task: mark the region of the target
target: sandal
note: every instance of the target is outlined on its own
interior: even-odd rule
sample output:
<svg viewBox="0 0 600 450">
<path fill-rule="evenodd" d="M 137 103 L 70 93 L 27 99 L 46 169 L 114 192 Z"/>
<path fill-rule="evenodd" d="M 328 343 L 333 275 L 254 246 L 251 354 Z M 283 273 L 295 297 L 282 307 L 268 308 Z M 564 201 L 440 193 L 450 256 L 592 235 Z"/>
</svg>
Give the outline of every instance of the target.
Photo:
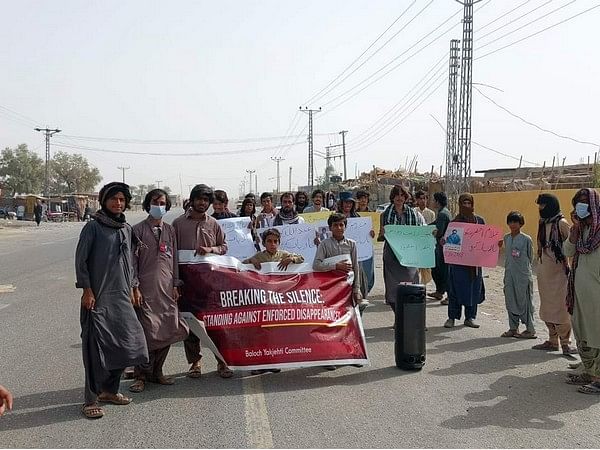
<svg viewBox="0 0 600 450">
<path fill-rule="evenodd" d="M 551 351 L 557 351 L 559 346 L 554 344 L 549 341 L 545 341 L 544 343 L 532 346 L 532 349 L 538 350 Z"/>
<path fill-rule="evenodd" d="M 431 292 L 426 295 L 429 297 L 438 300 L 442 300 L 443 296 L 444 295 L 437 292 Z"/>
<path fill-rule="evenodd" d="M 440 303 L 442 305 L 448 305 L 449 303 L 449 302 L 448 298 L 445 298 L 441 300 Z"/>
<path fill-rule="evenodd" d="M 501 334 L 501 337 L 508 338 L 512 337 L 516 337 L 518 335 L 518 331 L 513 329 L 510 329 Z"/>
<path fill-rule="evenodd" d="M 82 410 L 82 412 L 86 418 L 91 419 L 97 419 L 103 417 L 104 413 L 103 409 L 96 403 L 91 403 L 93 404 L 83 405 Z"/>
<path fill-rule="evenodd" d="M 187 374 L 188 377 L 191 378 L 200 378 L 202 373 L 201 371 L 201 367 L 198 363 L 198 365 L 192 365 Z"/>
<path fill-rule="evenodd" d="M 144 391 L 145 387 L 145 381 L 141 379 L 137 379 L 136 381 L 129 386 L 129 391 L 135 393 L 140 393 Z"/>
<path fill-rule="evenodd" d="M 217 371 L 218 375 L 222 378 L 231 378 L 233 375 L 233 371 L 227 367 L 224 363 L 220 362 L 219 362 L 217 367 Z"/>
<path fill-rule="evenodd" d="M 600 383 L 599 381 L 595 381 L 588 384 L 581 386 L 577 389 L 580 393 L 596 395 L 600 395 Z"/>
<path fill-rule="evenodd" d="M 175 380 L 173 378 L 164 376 L 165 375 L 161 375 L 157 377 L 152 377 L 148 378 L 148 382 L 155 383 L 161 385 L 171 385 L 175 384 Z"/>
<path fill-rule="evenodd" d="M 515 337 L 522 339 L 536 339 L 537 337 L 534 330 L 534 332 L 532 332 L 527 330 L 521 333 L 517 333 Z"/>
<path fill-rule="evenodd" d="M 113 395 L 104 393 L 102 393 L 97 398 L 99 402 L 110 403 L 116 405 L 127 405 L 132 402 L 132 399 L 123 395 L 124 394 L 118 393 Z"/>
<path fill-rule="evenodd" d="M 586 373 L 581 373 L 583 374 L 570 374 L 568 375 L 566 380 L 564 381 L 568 384 L 575 385 L 579 385 L 581 386 L 586 385 L 592 383 L 592 380 L 590 375 Z"/>
<path fill-rule="evenodd" d="M 563 345 L 562 347 L 562 351 L 563 355 L 573 355 L 578 354 L 578 349 L 574 347 L 572 347 L 568 345 Z"/>
</svg>

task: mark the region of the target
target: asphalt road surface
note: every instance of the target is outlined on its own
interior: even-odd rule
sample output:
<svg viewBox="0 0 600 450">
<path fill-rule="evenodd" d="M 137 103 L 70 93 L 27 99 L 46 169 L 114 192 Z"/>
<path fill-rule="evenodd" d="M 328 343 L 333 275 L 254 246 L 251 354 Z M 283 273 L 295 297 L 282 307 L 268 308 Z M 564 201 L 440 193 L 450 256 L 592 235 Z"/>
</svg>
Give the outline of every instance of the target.
<svg viewBox="0 0 600 450">
<path fill-rule="evenodd" d="M 80 411 L 83 398 L 83 376 L 79 322 L 79 291 L 75 288 L 73 257 L 81 224 L 44 224 L 39 228 L 28 226 L 0 229 L 0 383 L 10 388 L 15 396 L 14 411 L 0 418 L 0 447 L 444 447 L 598 447 L 600 443 L 600 398 L 577 393 L 575 387 L 563 383 L 568 361 L 559 354 L 529 350 L 538 341 L 500 338 L 506 328 L 500 288 L 501 269 L 488 272 L 488 298 L 479 315 L 480 329 L 441 327 L 447 315 L 438 302 L 427 302 L 427 361 L 423 371 L 405 372 L 394 366 L 392 316 L 382 300 L 381 248 L 377 248 L 377 283 L 372 295 L 374 306 L 367 308 L 364 318 L 371 367 L 344 367 L 330 373 L 317 368 L 291 370 L 258 376 L 238 371 L 233 379 L 221 380 L 215 373 L 215 359 L 205 354 L 202 379 L 185 378 L 187 366 L 181 344 L 172 347 L 164 371 L 177 377 L 175 386 L 149 385 L 144 393 L 136 394 L 130 406 L 105 406 L 105 417 L 95 421 L 85 420 Z M 128 216 L 131 224 L 143 219 L 139 213 Z M 538 333 L 545 338 L 544 326 L 538 322 Z M 125 394 L 130 381 L 121 382 Z"/>
</svg>

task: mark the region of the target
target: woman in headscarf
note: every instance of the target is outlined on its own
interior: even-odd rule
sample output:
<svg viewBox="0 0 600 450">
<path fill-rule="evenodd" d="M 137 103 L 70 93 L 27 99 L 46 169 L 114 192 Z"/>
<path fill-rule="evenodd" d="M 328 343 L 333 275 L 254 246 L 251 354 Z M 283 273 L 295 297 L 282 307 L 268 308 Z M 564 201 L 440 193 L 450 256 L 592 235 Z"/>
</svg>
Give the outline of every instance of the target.
<svg viewBox="0 0 600 450">
<path fill-rule="evenodd" d="M 402 185 L 395 185 L 391 190 L 389 198 L 391 203 L 381 215 L 380 226 L 378 241 L 385 241 L 385 225 L 403 225 L 418 226 L 425 225 L 423 216 L 411 208 L 405 203 L 410 197 L 409 192 Z M 398 284 L 402 282 L 415 283 L 419 283 L 418 269 L 413 267 L 405 267 L 399 262 L 390 246 L 386 241 L 384 245 L 383 254 L 383 266 L 385 290 L 385 301 L 391 308 L 395 312 L 397 289 Z"/>
<path fill-rule="evenodd" d="M 449 264 L 448 269 L 449 273 L 448 278 L 448 318 L 443 327 L 450 328 L 454 327 L 456 320 L 460 320 L 463 306 L 465 317 L 464 325 L 473 328 L 479 328 L 479 324 L 475 322 L 478 305 L 484 301 L 485 297 L 485 290 L 481 267 L 474 267 Z M 464 193 L 459 196 L 459 214 L 453 219 L 451 223 L 469 223 L 482 225 L 486 223 L 483 218 L 474 214 L 474 197 L 469 193 Z"/>
<path fill-rule="evenodd" d="M 124 211 L 129 208 L 131 197 L 129 186 L 123 183 L 114 182 L 106 185 L 100 190 L 99 201 L 101 208 L 94 216 L 94 221 L 89 222 L 83 227 L 77 247 L 75 259 L 76 271 L 76 287 L 83 289 L 81 304 L 82 349 L 85 372 L 85 401 L 82 411 L 87 418 L 101 418 L 105 413 L 98 403 L 104 402 L 120 405 L 128 405 L 132 400 L 118 393 L 121 375 L 126 367 L 148 363 L 148 354 L 144 332 L 134 310 L 134 305 L 140 305 L 133 294 L 134 282 L 132 258 L 132 229 L 126 222 Z"/>
<path fill-rule="evenodd" d="M 255 225 L 256 223 L 256 212 L 255 199 L 247 197 L 243 200 L 240 210 L 239 217 L 250 217 L 250 222 L 248 226 L 251 230 L 251 234 L 257 251 L 260 251 L 260 239 L 256 231 Z"/>
<path fill-rule="evenodd" d="M 584 372 L 580 374 L 570 374 L 566 382 L 570 384 L 580 384 L 578 391 L 587 394 L 600 395 L 600 240 L 600 196 L 596 190 L 586 188 L 578 191 L 572 201 L 574 209 L 571 213 L 571 217 L 573 224 L 568 239 L 564 243 L 563 247 L 565 256 L 573 257 L 571 271 L 569 275 L 567 298 L 567 309 L 572 315 L 572 323 L 578 349 L 584 368 Z"/>
<path fill-rule="evenodd" d="M 549 193 L 539 194 L 536 202 L 539 207 L 540 218 L 537 236 L 537 254 L 538 258 L 537 275 L 537 280 L 540 299 L 540 317 L 545 323 L 549 332 L 549 338 L 544 343 L 533 345 L 533 349 L 549 351 L 555 351 L 559 349 L 559 342 L 564 354 L 571 354 L 576 353 L 576 349 L 570 346 L 571 322 L 565 303 L 567 291 L 569 268 L 567 260 L 563 252 L 563 242 L 568 239 L 570 227 L 561 212 L 558 198 L 554 195 Z"/>
</svg>

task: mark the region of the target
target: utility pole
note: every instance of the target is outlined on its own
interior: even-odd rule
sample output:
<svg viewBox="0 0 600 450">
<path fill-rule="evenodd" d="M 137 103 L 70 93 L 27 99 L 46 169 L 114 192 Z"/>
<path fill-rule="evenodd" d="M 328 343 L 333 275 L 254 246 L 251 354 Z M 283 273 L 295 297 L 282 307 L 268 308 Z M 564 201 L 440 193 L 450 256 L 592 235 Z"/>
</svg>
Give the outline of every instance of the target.
<svg viewBox="0 0 600 450">
<path fill-rule="evenodd" d="M 301 108 L 300 106 L 299 110 L 303 112 L 308 113 L 309 117 L 308 144 L 308 185 L 312 192 L 314 185 L 314 165 L 313 142 L 313 113 L 317 113 L 321 111 L 321 107 L 318 109 L 310 109 L 307 107 Z"/>
<path fill-rule="evenodd" d="M 284 158 L 280 157 L 271 157 L 271 160 L 275 161 L 277 165 L 277 192 L 278 194 L 281 192 L 280 189 L 280 162 L 284 160 Z"/>
<path fill-rule="evenodd" d="M 160 183 L 164 182 L 162 181 L 164 180 L 156 180 L 155 183 L 157 184 L 157 188 L 160 189 Z"/>
<path fill-rule="evenodd" d="M 345 135 L 348 131 L 344 130 L 343 130 L 338 133 L 342 136 L 343 159 L 344 181 L 347 180 L 347 174 L 346 155 Z"/>
<path fill-rule="evenodd" d="M 292 188 L 292 166 L 290 166 L 289 169 L 289 174 L 288 181 L 289 185 L 288 187 L 288 191 L 291 192 Z"/>
<path fill-rule="evenodd" d="M 130 169 L 130 167 L 118 167 L 116 168 L 122 171 L 122 182 L 125 183 L 125 171 Z"/>
<path fill-rule="evenodd" d="M 461 81 L 460 98 L 458 122 L 458 153 L 460 156 L 460 180 L 462 185 L 460 190 L 469 191 L 469 182 L 471 174 L 471 136 L 472 132 L 471 128 L 472 108 L 472 73 L 473 51 L 473 5 L 482 0 L 455 0 L 464 6 L 463 27 L 463 33 L 461 59 Z"/>
<path fill-rule="evenodd" d="M 45 145 L 46 149 L 45 156 L 45 176 L 44 191 L 44 195 L 47 199 L 49 197 L 50 181 L 50 168 L 49 170 L 50 162 L 50 138 L 55 134 L 62 131 L 59 129 L 53 129 L 43 128 L 45 129 L 38 128 L 33 129 L 39 132 L 44 132 L 45 136 Z"/>
<path fill-rule="evenodd" d="M 446 172 L 445 176 L 446 182 L 446 189 L 449 199 L 449 204 L 451 212 L 456 212 L 456 206 L 460 189 L 460 156 L 457 150 L 456 144 L 457 106 L 457 85 L 459 62 L 459 40 L 450 40 L 449 68 L 448 97 L 447 117 L 446 156 Z"/>
<path fill-rule="evenodd" d="M 256 170 L 251 170 L 247 169 L 246 171 L 249 175 L 249 185 L 250 193 L 252 193 L 252 174 L 256 172 Z"/>
</svg>

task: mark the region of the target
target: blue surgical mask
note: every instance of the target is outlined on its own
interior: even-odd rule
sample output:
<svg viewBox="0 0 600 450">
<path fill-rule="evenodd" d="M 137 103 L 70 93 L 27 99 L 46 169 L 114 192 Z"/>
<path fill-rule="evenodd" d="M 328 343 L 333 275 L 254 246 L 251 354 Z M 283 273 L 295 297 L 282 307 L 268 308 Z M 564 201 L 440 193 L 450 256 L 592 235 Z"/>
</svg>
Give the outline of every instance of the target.
<svg viewBox="0 0 600 450">
<path fill-rule="evenodd" d="M 149 212 L 151 216 L 155 219 L 161 219 L 166 213 L 166 206 L 162 205 L 150 205 L 150 210 Z"/>
<path fill-rule="evenodd" d="M 589 205 L 586 203 L 577 203 L 575 206 L 575 210 L 577 215 L 580 219 L 584 219 L 590 215 L 589 209 Z"/>
</svg>

